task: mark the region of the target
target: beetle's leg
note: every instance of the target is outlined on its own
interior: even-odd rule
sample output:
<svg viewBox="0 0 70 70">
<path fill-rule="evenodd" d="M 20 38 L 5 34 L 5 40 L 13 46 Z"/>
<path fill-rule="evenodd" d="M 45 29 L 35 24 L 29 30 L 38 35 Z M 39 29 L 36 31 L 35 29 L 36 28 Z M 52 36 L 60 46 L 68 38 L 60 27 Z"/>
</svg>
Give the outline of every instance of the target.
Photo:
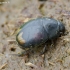
<svg viewBox="0 0 70 70">
<path fill-rule="evenodd" d="M 51 44 L 50 48 L 51 47 L 54 47 L 54 41 L 52 39 Z"/>
<path fill-rule="evenodd" d="M 48 49 L 47 50 L 47 45 L 45 45 L 43 49 L 40 53 L 41 57 L 42 55 L 44 65 L 45 67 L 45 53 Z"/>
<path fill-rule="evenodd" d="M 58 40 L 56 39 L 52 40 L 51 41 L 51 47 L 50 45 L 51 49 L 53 46 L 55 49 L 56 45 L 55 47 L 56 43 L 54 43 Z"/>
<path fill-rule="evenodd" d="M 45 45 L 43 49 L 40 54 L 40 55 L 44 54 L 47 50 L 47 45 Z"/>
<path fill-rule="evenodd" d="M 27 50 L 23 51 L 22 51 L 16 55 L 20 56 L 23 56 L 28 55 L 29 57 L 30 49 Z"/>
<path fill-rule="evenodd" d="M 18 56 L 22 56 L 27 55 L 29 56 L 30 53 L 34 53 L 33 49 L 31 48 L 26 49 L 28 50 L 22 51 L 22 52 L 18 54 Z"/>
<path fill-rule="evenodd" d="M 21 57 L 24 56 L 30 57 L 29 56 L 30 53 L 34 53 L 33 50 L 27 49 L 29 50 L 21 51 L 20 53 L 16 54 L 11 54 L 13 55 Z"/>
<path fill-rule="evenodd" d="M 21 53 L 15 54 L 11 54 L 13 55 L 21 57 L 21 56 L 25 56 L 25 55 L 29 56 L 28 50 L 24 51 L 19 52 Z"/>
</svg>

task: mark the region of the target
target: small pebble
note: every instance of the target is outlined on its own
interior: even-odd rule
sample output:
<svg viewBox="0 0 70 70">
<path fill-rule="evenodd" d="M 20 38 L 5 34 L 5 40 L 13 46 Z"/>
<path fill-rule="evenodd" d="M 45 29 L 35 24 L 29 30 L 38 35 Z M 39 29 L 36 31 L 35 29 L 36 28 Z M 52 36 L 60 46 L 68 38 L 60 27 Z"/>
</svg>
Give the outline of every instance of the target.
<svg viewBox="0 0 70 70">
<path fill-rule="evenodd" d="M 68 49 L 67 50 L 66 52 L 70 55 L 70 48 Z"/>
</svg>

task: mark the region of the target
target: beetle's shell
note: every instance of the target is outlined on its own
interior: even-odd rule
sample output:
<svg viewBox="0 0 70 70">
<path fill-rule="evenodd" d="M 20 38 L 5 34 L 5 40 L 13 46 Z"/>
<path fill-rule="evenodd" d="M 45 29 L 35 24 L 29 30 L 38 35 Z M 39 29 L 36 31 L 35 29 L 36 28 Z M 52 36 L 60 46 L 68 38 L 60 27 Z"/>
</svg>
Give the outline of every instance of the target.
<svg viewBox="0 0 70 70">
<path fill-rule="evenodd" d="M 46 18 L 36 18 L 38 19 L 34 19 L 30 21 L 29 21 L 23 25 L 20 29 L 20 30 L 17 35 L 16 38 L 16 39 L 18 43 L 21 47 L 22 48 L 28 48 L 40 45 L 40 44 L 44 43 L 49 40 L 55 39 L 55 38 L 59 37 L 60 33 L 60 30 L 62 33 L 65 29 L 64 25 L 60 22 L 54 19 Z M 61 26 L 62 29 L 60 29 Z"/>
</svg>

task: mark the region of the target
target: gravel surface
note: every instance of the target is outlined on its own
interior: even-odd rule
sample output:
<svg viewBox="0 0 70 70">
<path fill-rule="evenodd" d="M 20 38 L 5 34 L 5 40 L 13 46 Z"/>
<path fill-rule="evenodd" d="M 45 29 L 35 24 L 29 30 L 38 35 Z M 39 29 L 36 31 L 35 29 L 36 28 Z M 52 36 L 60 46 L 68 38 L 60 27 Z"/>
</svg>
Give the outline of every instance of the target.
<svg viewBox="0 0 70 70">
<path fill-rule="evenodd" d="M 0 70 L 70 70 L 70 19 L 69 21 L 70 17 L 70 0 L 48 0 L 44 1 L 32 0 L 13 0 L 15 1 L 11 0 L 0 0 Z M 21 50 L 16 42 L 16 32 L 19 27 L 25 23 L 23 22 L 25 22 L 33 18 L 37 18 L 38 17 L 51 17 L 58 20 L 62 21 L 65 26 L 66 30 L 66 35 L 59 38 L 58 39 L 56 42 L 56 46 L 54 47 L 50 47 L 48 51 L 45 54 L 45 58 L 44 55 L 40 56 L 39 53 L 40 52 L 31 53 L 29 57 L 25 55 L 26 56 L 20 57 L 16 55 L 19 54 L 22 50 L 22 48 Z"/>
</svg>

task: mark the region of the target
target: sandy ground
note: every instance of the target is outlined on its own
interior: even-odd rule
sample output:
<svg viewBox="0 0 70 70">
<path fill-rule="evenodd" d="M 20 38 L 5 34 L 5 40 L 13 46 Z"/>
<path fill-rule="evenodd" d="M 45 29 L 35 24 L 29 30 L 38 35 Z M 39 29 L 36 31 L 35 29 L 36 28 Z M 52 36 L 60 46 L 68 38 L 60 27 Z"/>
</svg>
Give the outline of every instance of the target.
<svg viewBox="0 0 70 70">
<path fill-rule="evenodd" d="M 37 0 L 13 0 L 15 1 L 11 0 L 5 0 L 3 3 L 1 2 L 0 7 L 0 70 L 70 70 L 70 19 L 69 21 L 70 17 L 70 0 L 48 0 L 44 2 L 40 2 Z M 21 52 L 23 50 L 21 49 L 20 49 L 16 42 L 15 37 L 16 39 L 16 30 L 22 25 L 24 25 L 22 24 L 28 20 L 29 19 L 36 18 L 38 17 L 51 17 L 56 19 L 62 21 L 65 26 L 67 34 L 66 35 L 59 38 L 58 39 L 56 43 L 56 47 L 55 48 L 51 47 L 45 54 L 45 59 L 43 54 L 43 56 L 41 56 L 40 57 L 39 52 L 32 54 L 30 54 L 29 58 L 26 56 L 20 57 L 13 54 L 17 54 Z M 0 0 L 1 1 L 3 1 L 1 0 Z"/>
</svg>

